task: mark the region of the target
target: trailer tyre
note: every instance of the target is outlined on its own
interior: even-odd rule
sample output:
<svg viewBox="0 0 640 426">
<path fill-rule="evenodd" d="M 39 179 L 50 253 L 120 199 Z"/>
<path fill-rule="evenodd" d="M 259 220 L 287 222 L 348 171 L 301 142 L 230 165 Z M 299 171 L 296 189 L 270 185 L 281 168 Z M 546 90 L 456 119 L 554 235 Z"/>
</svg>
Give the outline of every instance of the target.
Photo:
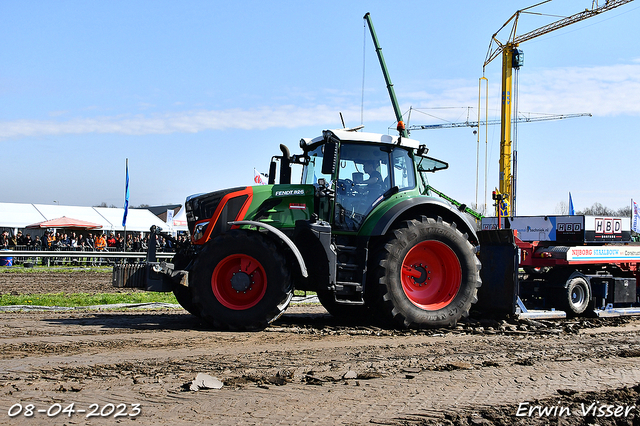
<svg viewBox="0 0 640 426">
<path fill-rule="evenodd" d="M 450 224 L 442 221 L 440 217 L 433 219 L 422 216 L 420 220 L 403 221 L 398 228 L 392 231 L 389 238 L 378 253 L 376 278 L 379 285 L 379 303 L 383 312 L 397 325 L 415 328 L 453 326 L 462 318 L 467 317 L 472 304 L 477 302 L 477 290 L 481 283 L 479 272 L 480 264 L 467 237 L 457 230 L 455 223 Z"/>
<path fill-rule="evenodd" d="M 201 317 L 215 328 L 235 330 L 257 330 L 265 328 L 282 314 L 287 307 L 293 295 L 293 281 L 284 255 L 276 244 L 266 236 L 258 232 L 238 229 L 230 231 L 215 238 L 207 244 L 198 257 L 193 269 L 194 304 L 198 307 Z"/>
<path fill-rule="evenodd" d="M 574 276 L 568 280 L 566 287 L 563 289 L 561 303 L 567 315 L 572 317 L 581 315 L 586 311 L 590 304 L 591 298 L 591 289 L 589 284 L 585 278 L 581 276 Z"/>
</svg>

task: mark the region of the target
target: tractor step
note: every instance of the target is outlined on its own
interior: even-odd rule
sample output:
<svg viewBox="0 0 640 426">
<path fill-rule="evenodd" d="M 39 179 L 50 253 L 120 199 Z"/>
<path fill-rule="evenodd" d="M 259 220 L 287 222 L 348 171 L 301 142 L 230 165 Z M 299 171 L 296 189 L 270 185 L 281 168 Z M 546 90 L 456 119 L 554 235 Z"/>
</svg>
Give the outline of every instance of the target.
<svg viewBox="0 0 640 426">
<path fill-rule="evenodd" d="M 364 305 L 363 292 L 363 287 L 361 283 L 353 282 L 337 282 L 335 286 L 335 290 L 334 294 L 336 303 L 340 304 L 357 305 Z"/>
</svg>

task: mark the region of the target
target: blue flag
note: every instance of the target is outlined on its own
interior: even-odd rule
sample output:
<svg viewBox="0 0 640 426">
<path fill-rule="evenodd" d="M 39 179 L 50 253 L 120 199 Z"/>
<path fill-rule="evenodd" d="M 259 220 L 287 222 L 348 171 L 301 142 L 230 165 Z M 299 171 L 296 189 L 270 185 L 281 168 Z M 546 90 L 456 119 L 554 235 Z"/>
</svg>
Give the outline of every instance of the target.
<svg viewBox="0 0 640 426">
<path fill-rule="evenodd" d="M 129 181 L 128 162 L 128 158 L 126 161 L 126 178 L 125 193 L 124 212 L 122 224 L 123 227 L 126 227 L 126 223 L 128 210 L 129 198 Z"/>
<path fill-rule="evenodd" d="M 569 191 L 569 215 L 575 215 L 574 207 L 573 204 L 571 194 Z"/>
</svg>

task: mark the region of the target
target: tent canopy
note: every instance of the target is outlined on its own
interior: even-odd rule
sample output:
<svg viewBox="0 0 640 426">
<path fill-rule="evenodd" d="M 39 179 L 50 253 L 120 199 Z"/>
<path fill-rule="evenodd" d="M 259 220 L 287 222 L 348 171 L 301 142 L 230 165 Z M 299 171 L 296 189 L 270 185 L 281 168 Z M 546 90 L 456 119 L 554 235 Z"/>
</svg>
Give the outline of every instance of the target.
<svg viewBox="0 0 640 426">
<path fill-rule="evenodd" d="M 174 215 L 172 229 L 175 231 L 186 231 L 188 230 L 187 223 L 187 219 L 185 210 L 184 205 L 175 216 Z"/>
<path fill-rule="evenodd" d="M 19 229 L 39 222 L 62 217 L 75 218 L 102 226 L 102 230 L 106 232 L 115 231 L 119 232 L 124 230 L 122 223 L 124 208 L 109 208 L 34 204 L 0 203 L 0 227 Z M 167 224 L 150 211 L 146 209 L 129 209 L 126 225 L 127 231 L 138 232 L 149 232 L 150 226 L 155 225 L 167 229 Z"/>
<path fill-rule="evenodd" d="M 79 230 L 88 230 L 101 229 L 102 225 L 78 219 L 68 218 L 64 216 L 59 218 L 44 221 L 29 225 L 24 228 L 29 229 L 59 228 Z"/>
</svg>

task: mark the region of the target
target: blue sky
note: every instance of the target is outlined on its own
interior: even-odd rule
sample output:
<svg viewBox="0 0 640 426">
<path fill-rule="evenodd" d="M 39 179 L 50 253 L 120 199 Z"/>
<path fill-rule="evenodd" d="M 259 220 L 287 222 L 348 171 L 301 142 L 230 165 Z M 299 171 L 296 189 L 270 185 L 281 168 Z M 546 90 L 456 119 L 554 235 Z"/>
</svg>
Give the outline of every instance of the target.
<svg viewBox="0 0 640 426">
<path fill-rule="evenodd" d="M 343 112 L 348 127 L 364 123 L 366 131 L 388 133 L 394 118 L 379 65 L 362 17 L 370 11 L 403 112 L 414 108 L 409 125 L 466 120 L 468 106 L 475 120 L 479 80 L 491 35 L 517 10 L 532 5 L 533 1 L 432 2 L 344 1 L 303 2 L 295 1 L 133 1 L 90 2 L 82 1 L 3 1 L 0 5 L 0 140 L 4 181 L 0 202 L 123 205 L 125 158 L 129 158 L 131 205 L 182 203 L 187 195 L 252 183 L 254 167 L 265 173 L 281 142 L 296 152 L 300 137 L 316 137 L 323 129 L 341 127 L 339 112 Z M 639 199 L 637 133 L 640 126 L 640 3 L 632 3 L 522 44 L 526 62 L 519 74 L 519 111 L 556 114 L 591 113 L 594 117 L 523 124 L 518 127 L 518 214 L 551 214 L 571 191 L 576 210 L 598 202 L 615 209 L 629 205 L 630 198 Z M 411 137 L 427 144 L 433 156 L 449 162 L 450 168 L 431 177 L 432 185 L 462 202 L 475 203 L 477 138 L 470 128 L 413 131 Z M 491 125 L 488 132 L 488 190 L 498 185 L 499 127 Z M 591 0 L 554 1 L 535 9 L 541 13 L 566 17 L 591 6 Z M 488 64 L 484 75 L 489 79 L 490 119 L 499 113 L 500 59 Z M 523 15 L 519 25 L 519 35 L 558 18 L 540 15 Z M 483 203 L 485 141 L 482 133 L 479 203 Z"/>
</svg>

